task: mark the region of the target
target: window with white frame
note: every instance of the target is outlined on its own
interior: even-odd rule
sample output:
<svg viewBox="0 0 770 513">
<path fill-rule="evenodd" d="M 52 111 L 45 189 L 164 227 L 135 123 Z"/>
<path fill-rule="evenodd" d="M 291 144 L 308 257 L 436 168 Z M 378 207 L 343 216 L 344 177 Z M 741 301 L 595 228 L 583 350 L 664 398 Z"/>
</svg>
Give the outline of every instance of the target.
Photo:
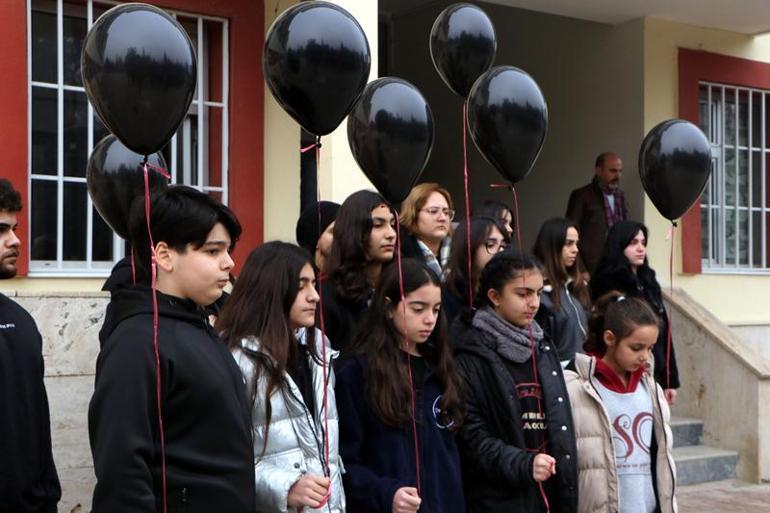
<svg viewBox="0 0 770 513">
<path fill-rule="evenodd" d="M 90 0 L 31 0 L 28 4 L 29 63 L 29 82 L 30 276 L 106 276 L 115 261 L 126 253 L 124 241 L 112 233 L 93 206 L 86 188 L 86 165 L 92 148 L 108 133 L 88 102 L 80 76 L 80 53 L 88 29 L 99 16 L 119 2 Z M 193 102 L 184 121 L 171 141 L 162 151 L 169 167 L 173 182 L 191 185 L 227 203 L 228 143 L 229 40 L 227 19 L 169 11 L 187 31 L 196 50 L 198 69 L 197 86 Z"/>
<path fill-rule="evenodd" d="M 770 150 L 770 134 L 767 129 L 770 105 L 770 91 L 702 82 L 700 86 L 699 103 L 700 127 L 709 139 L 712 150 L 712 176 L 700 200 L 702 265 L 705 271 L 768 273 L 768 229 L 770 225 L 770 198 L 767 193 L 768 182 L 767 175 Z"/>
</svg>

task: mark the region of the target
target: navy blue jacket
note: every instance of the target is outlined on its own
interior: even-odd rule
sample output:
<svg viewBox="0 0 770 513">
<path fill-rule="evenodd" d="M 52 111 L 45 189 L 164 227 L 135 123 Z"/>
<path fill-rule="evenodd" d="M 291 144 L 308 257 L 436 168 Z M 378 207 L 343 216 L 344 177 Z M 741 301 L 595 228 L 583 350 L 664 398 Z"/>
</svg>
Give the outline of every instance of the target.
<svg viewBox="0 0 770 513">
<path fill-rule="evenodd" d="M 340 452 L 346 471 L 343 477 L 348 513 L 391 513 L 394 493 L 401 487 L 416 487 L 416 471 L 412 427 L 410 423 L 400 429 L 385 425 L 368 405 L 366 357 L 360 354 L 348 362 L 338 371 L 336 389 L 340 426 Z M 423 383 L 420 403 L 416 406 L 419 421 L 417 426 L 420 449 L 421 493 L 422 503 L 418 513 L 465 513 L 465 508 L 459 456 L 453 433 L 439 425 L 434 412 L 441 395 L 441 388 L 432 373 L 428 372 Z"/>
</svg>

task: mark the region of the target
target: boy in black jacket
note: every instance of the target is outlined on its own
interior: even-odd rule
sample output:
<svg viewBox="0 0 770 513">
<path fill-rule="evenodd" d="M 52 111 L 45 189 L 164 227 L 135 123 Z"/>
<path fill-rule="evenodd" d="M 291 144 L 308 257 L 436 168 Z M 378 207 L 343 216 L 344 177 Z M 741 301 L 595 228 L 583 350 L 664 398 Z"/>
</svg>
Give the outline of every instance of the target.
<svg viewBox="0 0 770 513">
<path fill-rule="evenodd" d="M 0 293 L 0 403 L 2 410 L 0 417 L 0 513 L 55 513 L 62 494 L 52 454 L 48 400 L 43 380 L 44 368 L 41 336 L 32 317 L 19 305 Z M 15 232 L 17 228 L 17 214 L 21 209 L 21 197 L 8 180 L 0 179 L 0 279 L 11 279 L 17 274 L 16 261 L 19 255 L 21 243 Z"/>
<path fill-rule="evenodd" d="M 255 509 L 253 452 L 247 401 L 238 366 L 209 323 L 205 308 L 220 297 L 234 263 L 228 254 L 242 229 L 230 210 L 204 194 L 188 187 L 172 186 L 151 199 L 150 218 L 157 269 L 157 338 L 160 366 L 160 386 L 156 386 L 157 370 L 153 323 L 153 299 L 150 287 L 151 259 L 143 197 L 137 199 L 130 212 L 130 231 L 136 252 L 139 283 L 114 289 L 102 332 L 105 340 L 97 361 L 95 390 L 89 407 L 89 431 L 97 482 L 93 498 L 94 513 L 163 512 L 164 482 L 161 434 L 165 443 L 165 494 L 169 511 L 253 513 Z M 160 397 L 163 430 L 159 428 L 157 393 Z"/>
</svg>

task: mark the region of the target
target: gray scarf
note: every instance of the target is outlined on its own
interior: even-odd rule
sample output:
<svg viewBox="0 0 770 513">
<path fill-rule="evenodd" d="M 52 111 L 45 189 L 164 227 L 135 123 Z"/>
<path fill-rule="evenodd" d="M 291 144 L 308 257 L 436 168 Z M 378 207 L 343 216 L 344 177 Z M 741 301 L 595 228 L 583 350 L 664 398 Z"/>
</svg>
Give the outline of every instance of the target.
<svg viewBox="0 0 770 513">
<path fill-rule="evenodd" d="M 517 327 L 502 318 L 492 309 L 488 306 L 484 306 L 475 313 L 471 325 L 486 335 L 487 339 L 495 344 L 495 351 L 502 357 L 515 363 L 523 363 L 531 358 L 531 350 L 530 330 Z M 543 329 L 533 320 L 531 327 L 531 335 L 535 342 L 539 343 L 543 338 Z"/>
</svg>

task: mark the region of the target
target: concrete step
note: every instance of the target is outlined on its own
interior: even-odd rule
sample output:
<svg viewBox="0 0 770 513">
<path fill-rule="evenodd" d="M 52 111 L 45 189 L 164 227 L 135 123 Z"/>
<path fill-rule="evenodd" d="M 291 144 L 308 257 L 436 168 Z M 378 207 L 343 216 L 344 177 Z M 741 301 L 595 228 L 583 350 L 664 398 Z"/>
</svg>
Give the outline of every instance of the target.
<svg viewBox="0 0 770 513">
<path fill-rule="evenodd" d="M 712 481 L 735 479 L 737 460 L 738 456 L 737 452 L 724 450 L 702 445 L 676 447 L 672 450 L 676 465 L 678 485 L 687 485 Z"/>
<path fill-rule="evenodd" d="M 674 437 L 674 447 L 694 446 L 700 444 L 703 433 L 703 422 L 698 419 L 678 417 L 673 417 L 670 424 Z"/>
</svg>

